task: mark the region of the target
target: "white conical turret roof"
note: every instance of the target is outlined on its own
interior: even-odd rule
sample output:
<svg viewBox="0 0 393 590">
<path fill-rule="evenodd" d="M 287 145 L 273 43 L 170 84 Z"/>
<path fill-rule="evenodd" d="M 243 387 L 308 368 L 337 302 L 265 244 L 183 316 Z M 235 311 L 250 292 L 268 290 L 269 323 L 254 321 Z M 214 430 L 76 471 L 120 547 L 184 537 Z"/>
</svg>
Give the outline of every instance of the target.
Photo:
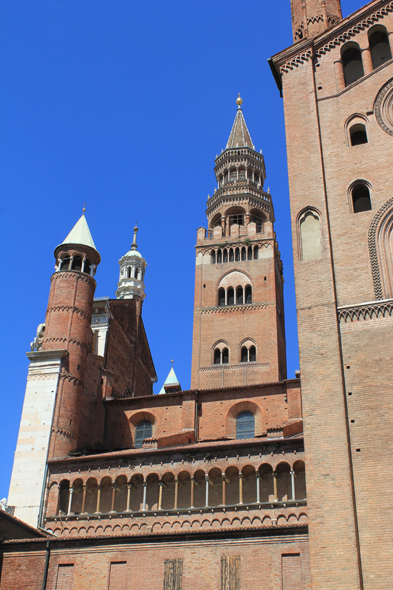
<svg viewBox="0 0 393 590">
<path fill-rule="evenodd" d="M 173 368 L 174 367 L 172 367 L 160 391 L 159 390 L 159 394 L 164 394 L 168 392 L 168 390 L 174 390 L 181 391 L 181 387 L 178 379 Z"/>
<path fill-rule="evenodd" d="M 84 213 L 62 243 L 63 244 L 76 244 L 85 245 L 97 250 L 95 245 L 89 228 Z"/>
</svg>

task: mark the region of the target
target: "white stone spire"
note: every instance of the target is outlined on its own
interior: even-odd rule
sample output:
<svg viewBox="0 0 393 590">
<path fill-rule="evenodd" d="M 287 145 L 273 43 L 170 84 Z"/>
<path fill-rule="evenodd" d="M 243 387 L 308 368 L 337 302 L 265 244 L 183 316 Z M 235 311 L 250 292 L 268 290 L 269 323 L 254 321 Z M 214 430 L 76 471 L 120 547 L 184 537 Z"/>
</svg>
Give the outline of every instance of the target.
<svg viewBox="0 0 393 590">
<path fill-rule="evenodd" d="M 145 260 L 137 249 L 137 243 L 136 243 L 138 228 L 135 224 L 134 231 L 134 236 L 131 248 L 119 261 L 120 269 L 120 276 L 116 293 L 116 299 L 133 299 L 137 298 L 144 299 L 145 297 L 144 275 L 147 264 Z"/>
</svg>

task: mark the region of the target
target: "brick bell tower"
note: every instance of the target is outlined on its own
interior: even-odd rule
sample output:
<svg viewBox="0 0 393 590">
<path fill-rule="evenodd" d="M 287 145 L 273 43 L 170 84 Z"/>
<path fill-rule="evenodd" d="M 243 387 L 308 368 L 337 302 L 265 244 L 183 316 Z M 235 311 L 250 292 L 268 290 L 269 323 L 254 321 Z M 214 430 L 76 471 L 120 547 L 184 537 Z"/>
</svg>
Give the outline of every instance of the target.
<svg viewBox="0 0 393 590">
<path fill-rule="evenodd" d="M 93 276 L 100 261 L 100 256 L 95 247 L 84 213 L 62 244 L 57 247 L 54 253 L 57 261 L 56 272 L 52 275 L 49 299 L 46 315 L 45 334 L 42 346 L 43 351 L 63 349 L 68 353 L 64 359 L 62 371 L 60 375 L 52 425 L 52 433 L 49 454 L 50 458 L 63 456 L 78 447 L 79 418 L 84 386 L 86 359 L 92 343 L 91 318 L 96 281 Z"/>
<path fill-rule="evenodd" d="M 295 43 L 301 39 L 314 37 L 336 24 L 342 19 L 341 6 L 340 0 L 291 0 L 292 21 L 293 33 L 293 38 Z"/>
<path fill-rule="evenodd" d="M 207 202 L 208 230 L 199 227 L 197 234 L 193 340 L 192 388 L 208 388 L 276 382 L 286 378 L 286 361 L 283 300 L 283 278 L 282 265 L 273 227 L 274 215 L 271 195 L 263 189 L 266 176 L 263 154 L 255 151 L 242 111 L 242 100 L 239 94 L 237 112 L 226 148 L 215 160 L 215 172 L 218 188 Z"/>
</svg>

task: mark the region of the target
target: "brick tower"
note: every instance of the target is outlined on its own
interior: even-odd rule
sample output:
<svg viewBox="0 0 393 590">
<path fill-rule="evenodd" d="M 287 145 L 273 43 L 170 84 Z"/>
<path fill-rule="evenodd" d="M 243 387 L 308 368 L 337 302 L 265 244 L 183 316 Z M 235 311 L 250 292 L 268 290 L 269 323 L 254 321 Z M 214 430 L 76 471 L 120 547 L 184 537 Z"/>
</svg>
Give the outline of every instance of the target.
<svg viewBox="0 0 393 590">
<path fill-rule="evenodd" d="M 263 154 L 255 151 L 242 111 L 242 100 L 239 94 L 237 112 L 226 148 L 215 160 L 215 172 L 218 188 L 207 202 L 208 231 L 201 227 L 197 232 L 192 371 L 191 388 L 200 388 L 245 385 L 268 382 L 276 382 L 286 378 L 286 369 L 282 265 L 273 227 L 274 215 L 271 195 L 263 189 L 266 176 Z"/>
<path fill-rule="evenodd" d="M 84 215 L 83 214 L 63 243 L 54 250 L 57 263 L 56 272 L 52 275 L 48 306 L 46 314 L 45 334 L 42 346 L 44 351 L 63 349 L 67 352 L 59 382 L 52 428 L 52 434 L 49 457 L 63 456 L 78 447 L 79 423 L 87 355 L 91 348 L 92 339 L 91 318 L 96 281 L 93 277 L 96 267 L 100 261 L 100 256 L 96 249 Z"/>
<path fill-rule="evenodd" d="M 382 507 L 384 499 L 390 496 L 393 483 L 391 459 L 393 453 L 391 391 L 393 380 L 392 226 L 393 222 L 392 175 L 393 137 L 393 2 L 381 0 L 372 2 L 330 28 L 310 29 L 304 38 L 272 58 L 271 67 L 284 98 L 293 240 L 308 491 L 311 572 L 314 590 L 391 590 L 393 577 L 393 511 L 390 505 Z M 299 38 L 296 28 L 300 9 L 314 10 L 315 1 L 292 2 L 295 41 Z M 339 2 L 326 2 L 327 10 L 340 15 Z"/>
<path fill-rule="evenodd" d="M 342 19 L 341 6 L 340 0 L 291 0 L 292 18 L 293 36 L 294 42 L 304 38 L 314 37 L 334 25 Z"/>
</svg>

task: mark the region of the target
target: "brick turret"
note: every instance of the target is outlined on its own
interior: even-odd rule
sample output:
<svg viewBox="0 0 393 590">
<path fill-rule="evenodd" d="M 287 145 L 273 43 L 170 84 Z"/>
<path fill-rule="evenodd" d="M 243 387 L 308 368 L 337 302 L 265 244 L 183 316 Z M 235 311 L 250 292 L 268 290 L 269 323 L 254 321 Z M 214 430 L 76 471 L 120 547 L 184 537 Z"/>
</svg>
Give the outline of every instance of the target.
<svg viewBox="0 0 393 590">
<path fill-rule="evenodd" d="M 84 214 L 62 244 L 55 249 L 55 256 L 57 261 L 56 270 L 51 279 L 51 286 L 46 317 L 45 335 L 42 347 L 44 351 L 64 349 L 68 353 L 60 376 L 52 429 L 52 436 L 49 455 L 53 457 L 63 456 L 78 447 L 78 439 L 80 408 L 84 386 L 84 379 L 87 355 L 91 347 L 92 336 L 91 325 L 91 316 L 96 282 L 93 276 L 100 261 L 100 256 L 95 247 Z"/>
<path fill-rule="evenodd" d="M 304 38 L 309 38 L 314 37 L 334 25 L 342 19 L 341 4 L 340 0 L 291 0 L 293 36 L 294 43 Z"/>
</svg>

